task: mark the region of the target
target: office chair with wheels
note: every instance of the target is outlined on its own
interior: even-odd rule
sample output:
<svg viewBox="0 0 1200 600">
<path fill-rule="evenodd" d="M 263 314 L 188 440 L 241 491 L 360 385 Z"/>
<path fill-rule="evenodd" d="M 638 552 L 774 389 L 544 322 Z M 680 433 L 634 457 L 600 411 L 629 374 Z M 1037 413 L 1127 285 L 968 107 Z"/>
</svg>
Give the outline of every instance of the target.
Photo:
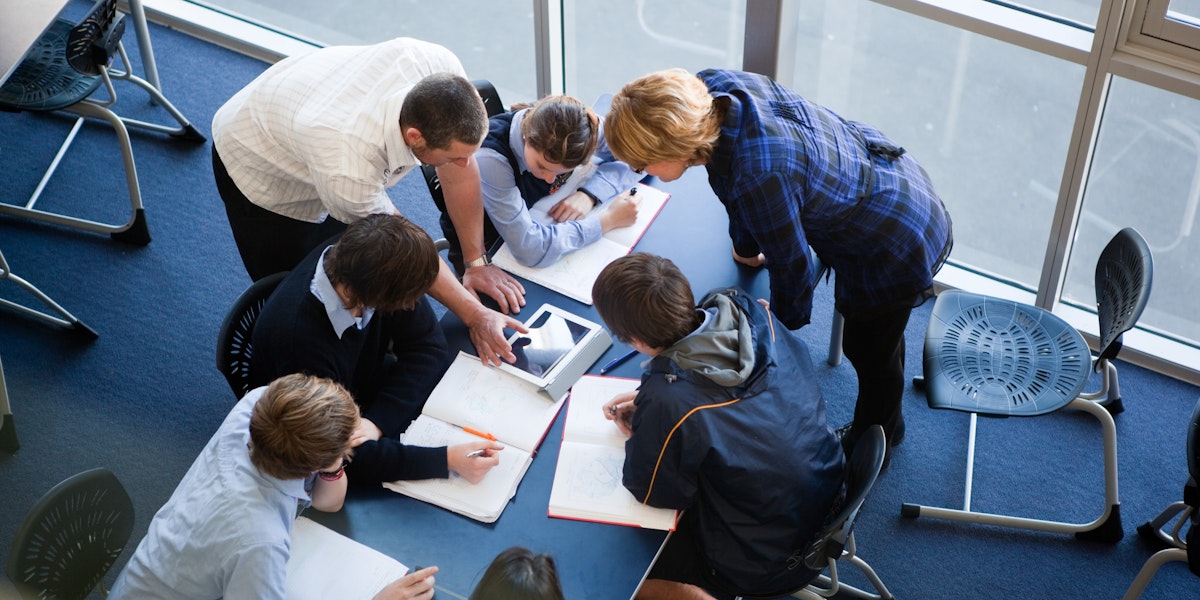
<svg viewBox="0 0 1200 600">
<path fill-rule="evenodd" d="M 252 357 L 252 336 L 255 323 L 263 307 L 272 293 L 288 272 L 278 272 L 253 283 L 237 297 L 224 318 L 219 329 L 216 348 L 216 367 L 222 374 L 237 398 L 242 398 L 250 389 L 250 369 Z"/>
<path fill-rule="evenodd" d="M 813 570 L 828 570 L 829 575 L 821 574 L 812 582 L 800 590 L 750 596 L 744 595 L 738 598 L 775 598 L 789 594 L 793 597 L 818 600 L 822 598 L 830 598 L 838 594 L 848 594 L 856 597 L 877 600 L 891 600 L 893 596 L 869 564 L 857 556 L 854 527 L 858 513 L 871 491 L 882 467 L 887 447 L 883 427 L 876 425 L 870 428 L 856 445 L 845 470 L 845 497 L 840 509 L 807 550 L 804 557 L 805 566 Z M 878 592 L 872 593 L 840 581 L 838 574 L 838 561 L 845 561 L 857 567 Z"/>
<path fill-rule="evenodd" d="M 127 127 L 136 127 L 195 142 L 202 142 L 206 139 L 155 87 L 133 74 L 121 40 L 125 27 L 124 16 L 117 12 L 117 0 L 99 0 L 82 20 L 76 23 L 60 18 L 50 26 L 0 89 L 0 110 L 42 112 L 61 111 L 76 115 L 75 123 L 32 195 L 23 206 L 0 203 L 0 213 L 85 230 L 106 233 L 120 241 L 142 245 L 149 243 L 150 237 L 142 203 L 134 159 Z M 130 200 L 130 216 L 126 222 L 111 224 L 33 208 L 87 117 L 104 120 L 113 127 L 120 146 Z M 154 103 L 164 108 L 179 124 L 174 127 L 121 117 L 110 109 L 118 99 L 113 80 L 130 82 L 146 91 Z M 101 100 L 91 97 L 103 84 L 108 98 Z M 123 70 L 109 69 L 118 54 L 121 58 Z"/>
<path fill-rule="evenodd" d="M 128 494 L 112 472 L 102 467 L 74 475 L 50 489 L 29 511 L 13 538 L 6 573 L 24 599 L 58 598 L 62 600 L 83 599 L 99 584 L 120 555 L 130 538 L 134 522 L 133 504 Z"/>
<path fill-rule="evenodd" d="M 1183 500 L 1172 503 L 1154 519 L 1138 527 L 1138 531 L 1142 538 L 1156 545 L 1165 547 L 1150 557 L 1139 572 L 1124 596 L 1124 600 L 1134 600 L 1140 596 L 1159 568 L 1167 562 L 1178 561 L 1187 562 L 1192 573 L 1200 576 L 1200 413 L 1200 401 L 1196 401 L 1190 418 L 1187 432 L 1186 447 L 1189 476 L 1183 490 Z M 1184 526 L 1188 527 L 1186 534 L 1182 533 Z M 1169 531 L 1164 528 L 1173 523 Z"/>
<path fill-rule="evenodd" d="M 98 338 L 98 333 L 89 327 L 31 283 L 13 273 L 10 268 L 1 250 L 0 252 L 0 281 L 11 281 L 31 294 L 55 313 L 53 314 L 35 309 L 5 298 L 0 298 L 0 305 L 22 314 L 66 329 L 76 334 L 81 338 L 90 340 Z"/>
<path fill-rule="evenodd" d="M 1072 532 L 1079 539 L 1115 542 L 1123 537 L 1119 508 L 1115 423 L 1110 412 L 1120 409 L 1115 367 L 1111 362 L 1120 350 L 1122 333 L 1132 329 L 1147 303 L 1152 281 L 1152 258 L 1145 240 L 1131 227 L 1118 232 L 1101 253 L 1095 272 L 1101 350 L 1094 362 L 1084 337 L 1064 320 L 1044 309 L 1006 300 L 960 291 L 946 291 L 938 296 L 931 316 L 924 347 L 924 385 L 930 407 L 970 412 L 964 508 L 960 510 L 903 504 L 902 515 L 913 518 L 923 516 L 1053 532 Z M 1099 421 L 1103 432 L 1105 493 L 1105 507 L 1100 517 L 1089 523 L 1075 524 L 977 512 L 970 510 L 977 416 L 1030 417 L 1053 412 L 1065 407 L 1089 413 Z M 1090 364 L 1105 380 L 1100 393 L 1084 393 Z"/>
<path fill-rule="evenodd" d="M 449 250 L 447 258 L 458 274 L 462 274 L 464 270 L 461 248 L 453 228 L 445 203 L 440 181 L 437 176 L 436 169 L 428 165 L 422 165 L 421 170 L 432 198 L 441 214 L 439 221 L 443 231 L 455 238 L 452 240 L 445 238 Z M 473 80 L 472 84 L 476 87 L 485 105 L 487 116 L 491 117 L 502 113 L 506 110 L 494 86 L 488 80 Z"/>
</svg>

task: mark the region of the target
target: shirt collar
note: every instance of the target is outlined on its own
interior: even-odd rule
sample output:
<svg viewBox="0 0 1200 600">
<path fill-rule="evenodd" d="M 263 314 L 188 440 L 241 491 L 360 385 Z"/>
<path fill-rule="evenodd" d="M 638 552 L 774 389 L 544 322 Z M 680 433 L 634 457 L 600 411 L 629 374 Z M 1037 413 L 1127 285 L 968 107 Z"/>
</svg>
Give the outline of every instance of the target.
<svg viewBox="0 0 1200 600">
<path fill-rule="evenodd" d="M 728 106 L 724 120 L 722 124 L 718 143 L 707 165 L 708 171 L 727 176 L 732 166 L 734 140 L 736 140 L 740 122 L 742 106 L 740 100 L 735 96 L 724 92 L 710 91 L 714 101 L 721 98 L 728 99 Z"/>
<path fill-rule="evenodd" d="M 384 142 L 387 159 L 387 166 L 388 172 L 384 177 L 390 177 L 398 167 L 406 167 L 418 165 L 419 162 L 403 138 L 403 134 L 400 124 L 400 114 L 404 99 L 411 90 L 413 86 L 408 86 L 385 98 Z"/>
<path fill-rule="evenodd" d="M 362 317 L 354 317 L 343 304 L 340 298 L 325 272 L 323 265 L 325 256 L 329 249 L 328 246 L 322 253 L 318 261 L 313 278 L 310 284 L 310 291 L 323 305 L 331 323 L 339 339 L 349 327 L 354 326 L 361 330 L 368 325 L 373 315 L 374 309 L 370 307 L 364 307 Z"/>
</svg>

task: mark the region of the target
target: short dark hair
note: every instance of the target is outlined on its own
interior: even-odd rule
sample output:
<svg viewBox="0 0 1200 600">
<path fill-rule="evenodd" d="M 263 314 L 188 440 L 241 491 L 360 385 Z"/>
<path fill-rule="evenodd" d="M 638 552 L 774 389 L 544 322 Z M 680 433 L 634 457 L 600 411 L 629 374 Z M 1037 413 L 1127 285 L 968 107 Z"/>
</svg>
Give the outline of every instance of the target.
<svg viewBox="0 0 1200 600">
<path fill-rule="evenodd" d="M 440 259 L 433 241 L 423 229 L 399 214 L 373 214 L 352 223 L 324 257 L 325 272 L 332 284 L 344 286 L 350 306 L 363 305 L 384 312 L 411 309 L 431 287 L 436 279 L 440 266 Z"/>
<path fill-rule="evenodd" d="M 521 124 L 521 136 L 549 162 L 570 169 L 585 163 L 590 159 L 598 144 L 600 124 L 599 118 L 593 110 L 574 97 L 562 95 L 547 96 L 534 104 L 525 114 Z"/>
<path fill-rule="evenodd" d="M 251 445 L 250 460 L 261 472 L 279 479 L 301 479 L 350 455 L 350 438 L 359 421 L 359 410 L 347 389 L 329 379 L 297 373 L 283 376 L 272 381 L 253 408 L 249 426 Z"/>
<path fill-rule="evenodd" d="M 489 566 L 470 596 L 469 600 L 564 600 L 553 558 L 546 554 L 535 554 L 524 547 L 511 547 L 499 553 Z"/>
<path fill-rule="evenodd" d="M 448 73 L 436 73 L 419 80 L 405 97 L 401 109 L 400 120 L 403 126 L 415 128 L 421 133 L 427 146 L 432 149 L 447 150 L 454 141 L 473 146 L 481 143 L 488 131 L 488 118 L 483 101 L 477 90 L 471 82 L 460 76 Z"/>
<path fill-rule="evenodd" d="M 690 284 L 675 264 L 668 259 L 644 252 L 638 252 L 617 259 L 603 269 L 593 286 L 592 292 L 595 308 L 614 336 L 625 343 L 634 338 L 653 348 L 667 348 L 695 330 L 699 323 L 694 297 Z"/>
</svg>

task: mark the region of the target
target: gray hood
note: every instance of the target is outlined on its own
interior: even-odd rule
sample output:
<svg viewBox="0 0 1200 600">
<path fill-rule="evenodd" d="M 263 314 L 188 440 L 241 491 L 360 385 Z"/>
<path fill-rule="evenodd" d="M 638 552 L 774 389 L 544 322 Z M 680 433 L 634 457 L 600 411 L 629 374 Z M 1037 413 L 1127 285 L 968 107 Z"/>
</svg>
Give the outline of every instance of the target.
<svg viewBox="0 0 1200 600">
<path fill-rule="evenodd" d="M 704 323 L 694 332 L 663 351 L 662 356 L 676 363 L 681 369 L 693 371 L 724 387 L 730 387 L 742 384 L 751 374 L 755 366 L 754 345 L 751 326 L 745 315 L 730 298 L 722 294 L 713 294 L 699 307 L 707 314 Z"/>
</svg>

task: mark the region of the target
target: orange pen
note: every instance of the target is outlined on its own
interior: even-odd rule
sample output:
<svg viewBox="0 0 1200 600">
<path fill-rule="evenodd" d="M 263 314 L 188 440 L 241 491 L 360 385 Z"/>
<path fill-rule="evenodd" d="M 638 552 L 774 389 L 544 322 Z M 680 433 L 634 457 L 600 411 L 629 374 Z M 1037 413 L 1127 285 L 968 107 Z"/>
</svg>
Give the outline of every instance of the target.
<svg viewBox="0 0 1200 600">
<path fill-rule="evenodd" d="M 470 434 L 492 441 L 496 441 L 497 439 L 493 434 L 485 432 L 480 431 L 469 427 L 463 427 L 463 431 Z"/>
</svg>

